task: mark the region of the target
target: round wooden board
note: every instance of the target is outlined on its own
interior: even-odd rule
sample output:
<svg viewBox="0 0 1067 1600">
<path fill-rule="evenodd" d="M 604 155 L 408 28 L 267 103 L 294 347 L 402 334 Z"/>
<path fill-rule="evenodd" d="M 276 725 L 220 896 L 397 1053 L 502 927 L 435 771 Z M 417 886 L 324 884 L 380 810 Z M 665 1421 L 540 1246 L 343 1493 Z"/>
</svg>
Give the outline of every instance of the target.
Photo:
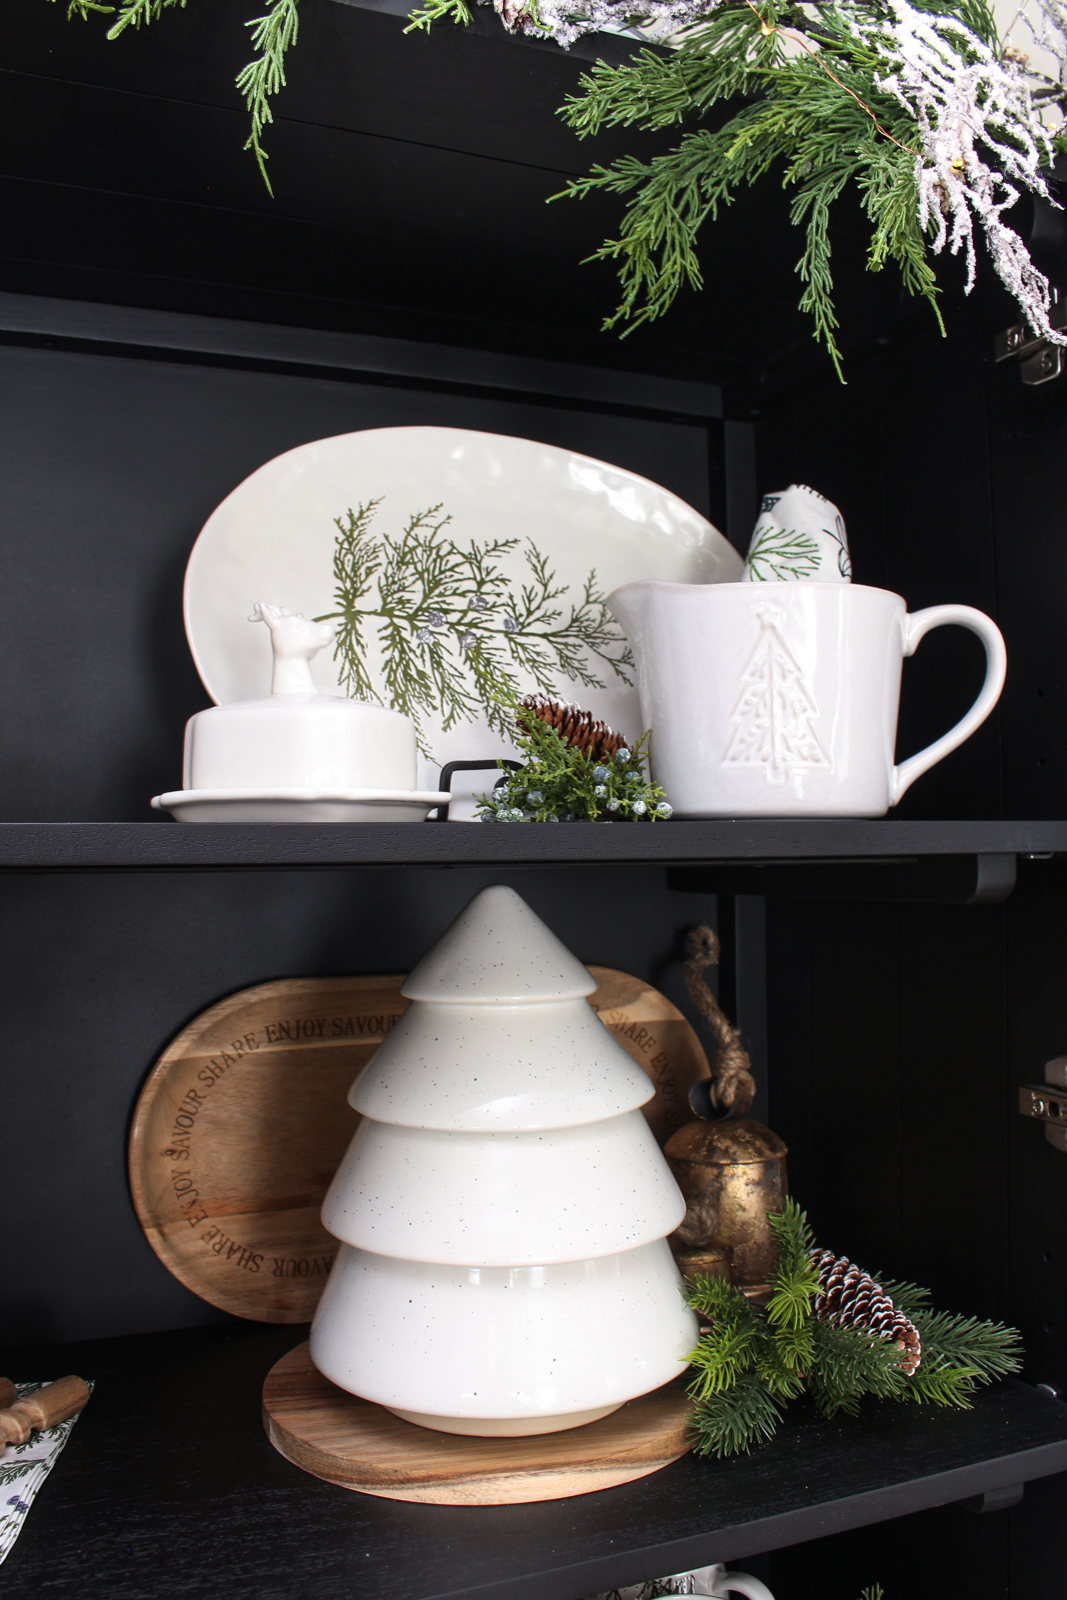
<svg viewBox="0 0 1067 1600">
<path fill-rule="evenodd" d="M 622 1047 L 641 1066 L 656 1087 L 656 1097 L 642 1108 L 661 1148 L 677 1129 L 695 1118 L 688 1099 L 690 1087 L 710 1076 L 709 1062 L 695 1032 L 683 1015 L 663 994 L 640 979 L 614 969 L 591 966 L 587 969 L 599 985 L 589 1001 Z"/>
<path fill-rule="evenodd" d="M 600 1421 L 559 1433 L 510 1439 L 480 1438 L 434 1432 L 399 1419 L 384 1408 L 343 1391 L 324 1378 L 312 1364 L 306 1341 L 280 1360 L 269 1373 L 263 1389 L 263 1421 L 270 1441 L 283 1456 L 312 1475 L 378 1497 L 435 1504 L 490 1505 L 517 1504 L 586 1494 L 649 1475 L 689 1452 L 686 1422 L 689 1408 L 684 1375 L 655 1392 L 630 1402 Z"/>
<path fill-rule="evenodd" d="M 182 1283 L 219 1309 L 256 1320 L 287 1323 L 310 1321 L 338 1246 L 318 1220 L 324 1194 L 360 1119 L 346 1101 L 353 1080 L 409 1004 L 398 992 L 404 975 L 280 980 L 238 992 L 199 1015 L 168 1047 L 146 1081 L 135 1111 L 128 1152 L 131 1189 L 140 1222 L 156 1254 Z"/>
<path fill-rule="evenodd" d="M 168 1047 L 148 1077 L 135 1110 L 129 1149 L 130 1186 L 140 1223 L 159 1258 L 184 1285 L 219 1309 L 256 1320 L 292 1323 L 310 1321 L 336 1251 L 336 1244 L 318 1218 L 325 1191 L 360 1119 L 346 1102 L 351 1083 L 410 1003 L 399 993 L 405 974 L 374 977 L 283 979 L 238 992 L 199 1015 Z M 692 1028 L 667 999 L 642 981 L 609 968 L 591 967 L 598 986 L 590 1001 L 611 1032 L 657 1087 L 644 1112 L 660 1144 L 690 1117 L 689 1086 L 709 1074 L 706 1057 Z"/>
</svg>

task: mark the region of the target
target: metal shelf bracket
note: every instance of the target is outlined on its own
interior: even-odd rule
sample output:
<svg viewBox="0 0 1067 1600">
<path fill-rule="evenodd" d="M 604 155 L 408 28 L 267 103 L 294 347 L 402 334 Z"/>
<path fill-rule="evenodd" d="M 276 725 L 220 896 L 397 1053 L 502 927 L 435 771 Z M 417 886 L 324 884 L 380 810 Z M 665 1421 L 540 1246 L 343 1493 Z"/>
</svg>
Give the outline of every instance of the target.
<svg viewBox="0 0 1067 1600">
<path fill-rule="evenodd" d="M 1067 1153 L 1067 1057 L 1060 1056 L 1045 1064 L 1045 1081 L 1043 1085 L 1022 1085 L 1019 1090 L 1019 1108 L 1022 1115 L 1045 1123 L 1045 1133 L 1047 1141 L 1063 1153 Z"/>
<path fill-rule="evenodd" d="M 1021 381 L 1028 386 L 1040 385 L 1059 377 L 1063 369 L 1063 349 L 1059 344 L 1051 344 L 1044 336 L 1036 335 L 1025 323 L 1017 323 L 1001 331 L 994 337 L 994 360 L 998 363 L 1011 360 L 1019 360 Z M 1053 330 L 1060 331 L 1067 327 L 1067 300 L 1061 299 L 1058 289 L 1053 288 L 1049 320 Z"/>
</svg>

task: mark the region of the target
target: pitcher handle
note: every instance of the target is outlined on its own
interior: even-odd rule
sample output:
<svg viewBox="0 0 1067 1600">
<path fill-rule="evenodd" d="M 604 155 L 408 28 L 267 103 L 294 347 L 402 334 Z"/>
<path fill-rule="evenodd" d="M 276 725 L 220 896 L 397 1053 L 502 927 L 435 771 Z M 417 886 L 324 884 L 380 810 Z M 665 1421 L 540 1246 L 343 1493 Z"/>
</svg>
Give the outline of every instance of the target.
<svg viewBox="0 0 1067 1600">
<path fill-rule="evenodd" d="M 986 653 L 986 674 L 980 693 L 968 711 L 952 729 L 924 749 L 892 769 L 889 805 L 894 807 L 916 779 L 963 743 L 989 715 L 998 701 L 1005 681 L 1007 658 L 1003 636 L 993 620 L 975 608 L 962 605 L 940 605 L 907 615 L 903 622 L 903 652 L 906 657 L 912 655 L 925 634 L 936 627 L 952 624 L 963 626 L 978 636 Z"/>
</svg>

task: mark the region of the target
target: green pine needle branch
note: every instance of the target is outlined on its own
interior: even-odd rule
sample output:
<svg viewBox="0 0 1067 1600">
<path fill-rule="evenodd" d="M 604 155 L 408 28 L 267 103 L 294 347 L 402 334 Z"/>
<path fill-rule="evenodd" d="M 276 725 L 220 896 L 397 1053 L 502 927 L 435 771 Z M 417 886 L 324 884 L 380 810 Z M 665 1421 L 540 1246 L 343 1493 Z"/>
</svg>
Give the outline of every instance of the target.
<svg viewBox="0 0 1067 1600">
<path fill-rule="evenodd" d="M 184 10 L 187 0 L 129 0 L 118 8 L 117 20 L 109 30 L 107 37 L 112 40 L 117 39 L 129 26 L 138 29 L 160 20 L 164 9 L 168 9 L 178 5 Z M 90 9 L 101 10 L 106 9 L 93 5 Z M 81 11 L 81 0 L 78 0 L 78 7 Z"/>
<path fill-rule="evenodd" d="M 1001 1324 L 929 1309 L 927 1290 L 883 1279 L 883 1288 L 915 1323 L 922 1343 L 922 1363 L 912 1376 L 902 1371 L 899 1346 L 863 1328 L 835 1327 L 814 1315 L 818 1276 L 810 1258 L 814 1243 L 805 1213 L 790 1198 L 781 1213 L 768 1214 L 777 1251 L 767 1308 L 759 1310 L 740 1290 L 718 1278 L 696 1277 L 687 1284 L 687 1301 L 709 1325 L 690 1355 L 691 1430 L 696 1454 L 726 1457 L 770 1439 L 779 1423 L 782 1405 L 807 1391 L 822 1417 L 858 1416 L 863 1397 L 968 1409 L 977 1387 L 1019 1370 L 1022 1352 L 1018 1332 Z"/>
<path fill-rule="evenodd" d="M 450 21 L 461 26 L 466 26 L 473 19 L 467 0 L 428 0 L 423 8 L 412 12 L 405 33 L 415 31 L 430 31 L 435 22 Z"/>
<path fill-rule="evenodd" d="M 268 156 L 263 144 L 264 130 L 274 121 L 270 101 L 286 85 L 285 62 L 287 53 L 297 42 L 299 25 L 298 0 L 271 0 L 265 15 L 247 21 L 245 25 L 251 32 L 255 56 L 238 74 L 236 81 L 251 119 L 251 130 L 244 148 L 252 152 L 269 193 L 273 194 L 266 168 Z M 160 20 L 164 10 L 176 7 L 185 8 L 188 0 L 123 0 L 118 6 L 102 4 L 95 0 L 68 0 L 68 18 L 76 16 L 87 21 L 92 13 L 117 15 L 107 34 L 108 40 L 115 40 L 129 28 L 139 29 Z"/>
<path fill-rule="evenodd" d="M 184 9 L 187 0 L 128 0 L 118 6 L 118 18 L 108 31 L 107 38 L 113 40 L 131 26 L 137 29 L 160 20 L 163 10 L 178 5 Z M 69 19 L 75 16 L 87 21 L 93 13 L 114 15 L 117 8 L 113 5 L 99 4 L 94 0 L 69 0 L 67 14 Z"/>
<path fill-rule="evenodd" d="M 238 89 L 243 93 L 251 121 L 251 131 L 244 149 L 252 151 L 267 189 L 273 195 L 266 168 L 267 155 L 262 144 L 263 129 L 274 120 L 269 100 L 285 86 L 285 57 L 288 50 L 297 43 L 299 21 L 297 0 L 273 0 L 264 15 L 245 24 L 252 32 L 252 45 L 257 54 L 239 73 L 236 80 Z"/>
<path fill-rule="evenodd" d="M 665 314 L 682 288 L 703 286 L 696 242 L 705 223 L 715 221 L 740 191 L 776 168 L 783 186 L 793 191 L 790 219 L 804 231 L 804 248 L 796 267 L 804 286 L 800 301 L 841 377 L 829 231 L 832 206 L 853 182 L 872 226 L 867 266 L 874 271 L 894 260 L 910 293 L 927 299 L 936 312 L 937 285 L 919 224 L 915 169 L 918 128 L 897 101 L 874 84 L 878 61 L 832 6 L 820 6 L 817 25 L 798 5 L 762 3 L 759 15 L 743 0 L 728 0 L 670 57 L 644 50 L 629 66 L 612 68 L 600 63 L 581 78 L 581 91 L 561 108 L 565 120 L 582 138 L 621 124 L 655 132 L 707 114 L 722 102 L 745 101 L 718 127 L 686 132 L 672 151 L 645 161 L 627 155 L 569 183 L 560 196 L 581 198 L 598 189 L 628 198 L 621 231 L 589 258 L 614 261 L 619 270 L 623 298 L 605 327 L 626 323 L 630 329 Z M 786 56 L 778 30 L 783 26 L 812 36 L 816 51 Z"/>
</svg>

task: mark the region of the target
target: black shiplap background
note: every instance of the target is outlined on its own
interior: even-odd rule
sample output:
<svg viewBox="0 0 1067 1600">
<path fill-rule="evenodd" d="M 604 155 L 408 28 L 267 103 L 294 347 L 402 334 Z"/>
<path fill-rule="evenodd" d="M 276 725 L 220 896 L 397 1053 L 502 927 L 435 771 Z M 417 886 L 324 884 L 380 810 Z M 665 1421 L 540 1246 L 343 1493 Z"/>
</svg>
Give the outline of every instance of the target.
<svg viewBox="0 0 1067 1600">
<path fill-rule="evenodd" d="M 797 253 L 774 190 L 744 197 L 707 241 L 706 290 L 622 346 L 597 328 L 615 293 L 610 271 L 577 263 L 618 220 L 611 202 L 542 206 L 568 176 L 625 148 L 652 151 L 663 142 L 613 134 L 582 148 L 553 114 L 584 63 L 483 32 L 404 39 L 399 19 L 322 1 L 309 7 L 270 143 L 273 203 L 241 148 L 246 130 L 231 78 L 248 54 L 236 0 L 188 9 L 115 46 L 43 0 L 10 0 L 5 23 L 2 289 L 285 324 L 354 331 L 723 382 L 736 466 L 753 425 L 760 490 L 809 481 L 842 506 L 860 580 L 897 589 L 912 606 L 964 600 L 996 615 L 1009 642 L 1010 676 L 1001 709 L 963 749 L 914 786 L 900 813 L 928 817 L 1063 816 L 1067 792 L 1059 621 L 1067 580 L 1060 484 L 1067 402 L 1060 384 L 1031 392 L 988 360 L 993 332 L 1014 317 L 998 289 L 946 296 L 948 342 L 898 302 L 892 283 L 858 277 L 859 232 L 847 217 L 834 242 L 850 361 L 845 390 L 809 352 L 790 267 Z M 184 557 L 205 515 L 250 469 L 304 438 L 387 422 L 440 421 L 567 443 L 657 478 L 722 520 L 727 434 L 719 424 L 490 396 L 74 348 L 17 338 L 0 355 L 6 682 L 2 815 L 32 819 L 143 817 L 146 797 L 176 781 L 182 722 L 205 701 L 182 642 L 179 597 Z M 1021 1324 L 1033 1380 L 1064 1386 L 1066 1161 L 1015 1114 L 1015 1088 L 1065 1048 L 1063 865 L 1031 862 L 1006 905 L 969 908 L 772 900 L 766 907 L 767 1017 L 741 1014 L 753 1039 L 768 1031 L 770 1120 L 791 1146 L 792 1180 L 824 1241 L 870 1265 L 928 1281 L 940 1303 Z M 137 1089 L 158 1051 L 192 1014 L 230 990 L 277 974 L 405 968 L 485 877 L 466 872 L 15 876 L 4 880 L 3 1100 L 11 1128 L 47 1127 L 47 1141 L 10 1139 L 5 1177 L 9 1336 L 22 1339 L 185 1325 L 213 1316 L 166 1275 L 140 1237 L 124 1185 L 124 1134 Z M 1020 1509 L 978 1519 L 952 1507 L 775 1554 L 768 1567 L 777 1600 L 854 1600 L 863 1584 L 881 1580 L 890 1600 L 968 1593 L 978 1600 L 1040 1600 L 1057 1592 L 1061 1482 L 1033 1485 Z M 662 872 L 517 873 L 512 881 L 580 956 L 642 973 L 680 1001 L 679 934 L 715 912 L 713 898 L 668 890 Z M 906 668 L 899 749 L 906 755 L 964 710 L 981 677 L 980 650 L 966 634 L 931 636 Z M 763 962 L 753 905 L 724 899 L 725 999 Z"/>
</svg>

